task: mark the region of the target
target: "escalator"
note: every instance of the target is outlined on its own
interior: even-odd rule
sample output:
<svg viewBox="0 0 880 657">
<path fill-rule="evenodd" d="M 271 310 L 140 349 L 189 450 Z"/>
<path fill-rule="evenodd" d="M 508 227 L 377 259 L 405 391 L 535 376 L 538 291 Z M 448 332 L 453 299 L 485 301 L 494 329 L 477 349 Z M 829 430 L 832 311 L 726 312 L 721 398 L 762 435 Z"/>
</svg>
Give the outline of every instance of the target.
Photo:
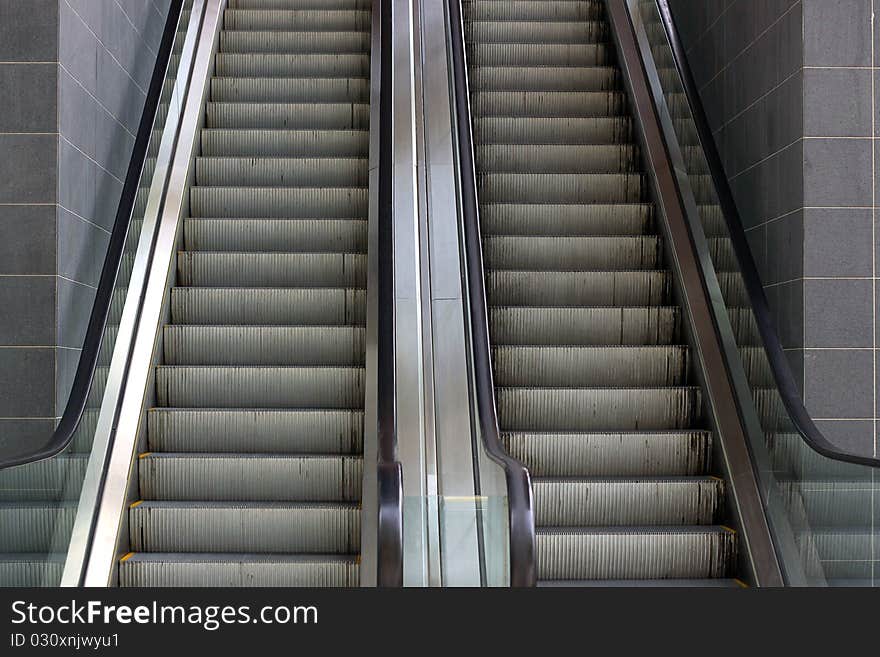
<svg viewBox="0 0 880 657">
<path fill-rule="evenodd" d="M 603 3 L 590 0 L 535 3 L 483 0 L 463 3 L 489 326 L 499 423 L 505 448 L 529 469 L 534 483 L 538 584 L 676 583 L 685 585 L 736 584 L 736 533 L 725 524 L 725 483 L 713 466 L 710 431 L 701 410 L 701 391 L 694 378 L 691 350 L 682 336 L 682 311 L 675 302 L 656 217 Z"/>
<path fill-rule="evenodd" d="M 183 222 L 184 246 L 177 256 L 177 280 L 170 297 L 170 320 L 163 330 L 163 361 L 156 371 L 156 406 L 148 412 L 147 451 L 138 458 L 139 499 L 129 509 L 130 552 L 120 560 L 119 581 L 121 586 L 192 585 L 357 586 L 362 477 L 369 122 L 370 6 L 357 0 L 315 9 L 298 9 L 309 3 L 235 0 L 226 9 L 190 196 L 190 217 Z"/>
</svg>

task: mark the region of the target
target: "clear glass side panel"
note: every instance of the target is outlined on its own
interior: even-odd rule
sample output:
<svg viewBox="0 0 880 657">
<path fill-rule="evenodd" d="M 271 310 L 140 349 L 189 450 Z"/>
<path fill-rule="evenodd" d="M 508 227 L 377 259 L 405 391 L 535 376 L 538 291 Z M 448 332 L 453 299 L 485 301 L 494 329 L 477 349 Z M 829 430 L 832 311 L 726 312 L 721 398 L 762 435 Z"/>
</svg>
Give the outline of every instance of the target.
<svg viewBox="0 0 880 657">
<path fill-rule="evenodd" d="M 780 397 L 760 337 L 728 230 L 682 82 L 675 66 L 673 53 L 655 0 L 637 0 L 629 5 L 637 7 L 639 21 L 644 25 L 663 93 L 698 208 L 699 220 L 706 238 L 760 426 L 768 460 L 761 474 L 770 519 L 777 538 L 792 547 L 780 553 L 784 569 L 802 571 L 809 585 L 880 585 L 880 482 L 875 469 L 827 459 L 811 449 L 794 428 Z M 783 309 L 776 309 L 779 321 L 785 321 Z"/>
<path fill-rule="evenodd" d="M 104 391 L 120 318 L 143 221 L 147 196 L 151 185 L 162 132 L 169 114 L 171 97 L 193 0 L 185 0 L 143 168 L 119 271 L 113 295 L 96 371 L 82 420 L 71 443 L 65 451 L 53 458 L 0 471 L 0 586 L 57 586 L 60 581 L 84 477 L 92 448 L 98 414 Z"/>
</svg>

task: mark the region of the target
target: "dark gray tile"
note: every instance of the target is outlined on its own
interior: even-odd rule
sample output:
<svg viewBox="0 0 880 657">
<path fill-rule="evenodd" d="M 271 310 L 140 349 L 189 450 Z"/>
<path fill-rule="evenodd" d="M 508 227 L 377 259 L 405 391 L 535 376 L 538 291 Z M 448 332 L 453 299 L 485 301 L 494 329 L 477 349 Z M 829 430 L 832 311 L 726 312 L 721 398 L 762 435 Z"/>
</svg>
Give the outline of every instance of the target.
<svg viewBox="0 0 880 657">
<path fill-rule="evenodd" d="M 62 69 L 59 80 L 59 120 L 60 132 L 69 142 L 88 155 L 94 158 L 96 150 L 97 112 L 103 112 L 94 97 L 66 71 Z"/>
<path fill-rule="evenodd" d="M 811 277 L 851 277 L 872 276 L 873 213 L 870 209 L 805 209 L 804 214 L 804 275 Z"/>
<path fill-rule="evenodd" d="M 97 287 L 109 243 L 109 232 L 87 222 L 59 207 L 57 220 L 58 242 L 58 273 L 66 278 Z"/>
<path fill-rule="evenodd" d="M 55 395 L 54 375 L 55 371 L 55 348 L 28 348 L 0 347 L 0 372 L 5 381 L 14 382 L 14 385 L 0 385 L 0 417 L 13 418 L 43 418 L 54 417 Z"/>
<path fill-rule="evenodd" d="M 808 139 L 804 141 L 803 154 L 804 182 L 804 204 L 809 207 L 837 207 L 872 206 L 872 153 L 873 143 L 871 139 Z"/>
<path fill-rule="evenodd" d="M 790 281 L 804 276 L 804 244 L 805 232 L 803 211 L 797 211 L 765 224 L 767 260 L 765 283 L 769 284 Z"/>
<path fill-rule="evenodd" d="M 15 61 L 35 61 L 48 62 L 57 60 L 59 0 L 0 0 L 0 61 L 10 62 Z"/>
<path fill-rule="evenodd" d="M 862 456 L 873 456 L 873 445 L 874 441 L 873 428 L 873 421 L 856 421 L 844 420 L 824 421 L 820 420 L 815 422 L 821 433 L 836 446 L 847 453 Z"/>
<path fill-rule="evenodd" d="M 77 349 L 82 348 L 87 326 L 94 302 L 95 290 L 90 287 L 59 278 L 58 283 L 58 299 L 57 342 L 59 346 Z"/>
<path fill-rule="evenodd" d="M 805 377 L 805 402 L 808 410 L 815 419 L 830 418 L 867 419 L 873 417 L 873 352 L 869 350 L 806 350 L 804 359 Z"/>
<path fill-rule="evenodd" d="M 50 346 L 55 344 L 55 276 L 0 276 L 0 306 L 3 310 L 4 317 L 14 318 L 14 321 L 0 321 L 0 345 L 31 346 Z"/>
<path fill-rule="evenodd" d="M 865 348 L 873 346 L 873 284 L 871 280 L 849 279 L 806 279 L 804 283 L 804 326 L 806 347 L 841 348 Z"/>
<path fill-rule="evenodd" d="M 806 136 L 839 136 L 866 137 L 872 135 L 872 71 L 864 69 L 823 68 L 804 70 L 804 128 Z"/>
<path fill-rule="evenodd" d="M 106 173 L 103 173 L 96 178 L 94 204 L 95 210 L 93 221 L 108 230 L 112 230 L 118 207 L 122 190 L 122 183 Z"/>
<path fill-rule="evenodd" d="M 0 207 L 0 274 L 18 274 L 50 275 L 55 273 L 56 219 L 56 205 L 8 205 Z"/>
<path fill-rule="evenodd" d="M 0 203 L 54 203 L 56 198 L 56 172 L 57 134 L 0 134 L 0 151 L 3 155 L 0 159 Z"/>
<path fill-rule="evenodd" d="M 872 8 L 870 0 L 836 0 L 832 3 L 825 0 L 803 0 L 804 62 L 806 66 L 871 66 L 871 28 Z"/>
<path fill-rule="evenodd" d="M 737 176 L 731 179 L 731 187 L 744 225 L 749 228 L 797 210 L 804 206 L 803 141 L 798 141 Z"/>
<path fill-rule="evenodd" d="M 57 76 L 58 66 L 54 63 L 1 63 L 0 68 L 0 89 L 4 90 L 0 98 L 0 132 L 57 132 Z"/>
<path fill-rule="evenodd" d="M 66 2 L 61 2 L 60 7 L 59 57 L 61 65 L 91 93 L 96 95 L 97 89 L 97 62 L 98 40 L 83 21 Z"/>
</svg>

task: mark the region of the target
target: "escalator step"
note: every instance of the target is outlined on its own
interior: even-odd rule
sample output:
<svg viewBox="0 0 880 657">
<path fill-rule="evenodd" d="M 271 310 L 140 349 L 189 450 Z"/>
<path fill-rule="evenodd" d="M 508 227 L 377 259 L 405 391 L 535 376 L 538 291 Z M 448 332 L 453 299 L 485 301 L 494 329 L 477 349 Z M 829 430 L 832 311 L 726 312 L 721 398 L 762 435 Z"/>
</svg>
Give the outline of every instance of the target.
<svg viewBox="0 0 880 657">
<path fill-rule="evenodd" d="M 271 217 L 282 218 L 301 217 L 305 218 L 322 217 L 352 218 L 366 217 L 368 212 L 368 191 L 364 188 L 267 188 L 231 187 L 192 187 L 191 192 L 191 216 L 220 218 L 227 217 Z"/>
<path fill-rule="evenodd" d="M 202 186 L 308 187 L 351 188 L 366 188 L 368 183 L 368 168 L 365 160 L 357 158 L 328 158 L 230 157 L 198 157 L 196 161 L 196 184 Z"/>
<path fill-rule="evenodd" d="M 615 67 L 535 66 L 484 66 L 473 68 L 469 76 L 470 88 L 473 92 L 488 91 L 584 91 L 595 92 L 620 90 L 622 83 L 619 70 Z"/>
<path fill-rule="evenodd" d="M 644 199 L 646 188 L 645 180 L 641 174 L 620 173 L 614 174 L 535 174 L 513 173 L 487 173 L 477 176 L 478 191 L 485 202 L 542 203 L 637 203 Z"/>
<path fill-rule="evenodd" d="M 165 452 L 317 454 L 358 454 L 363 450 L 363 411 L 359 409 L 223 409 L 154 408 L 148 412 L 148 449 Z"/>
<path fill-rule="evenodd" d="M 348 287 L 364 284 L 366 277 L 366 255 L 354 253 L 263 253 L 180 252 L 178 259 L 178 283 L 182 285 L 215 287 L 219 286 L 246 287 L 261 285 L 269 287 L 307 285 Z"/>
<path fill-rule="evenodd" d="M 596 204 L 486 203 L 481 206 L 481 223 L 483 235 L 630 235 L 650 232 L 653 227 L 653 207 L 649 204 Z"/>
<path fill-rule="evenodd" d="M 365 332 L 364 327 L 344 326 L 206 326 L 177 324 L 163 327 L 164 363 L 168 365 L 283 365 L 318 366 L 323 365 L 364 366 Z"/>
<path fill-rule="evenodd" d="M 736 535 L 731 529 L 718 526 L 701 526 L 697 527 L 653 527 L 641 528 L 539 529 L 537 534 L 538 578 L 544 580 L 652 579 L 726 578 L 731 576 L 736 554 Z"/>
<path fill-rule="evenodd" d="M 581 271 L 587 267 L 598 270 L 654 270 L 662 265 L 661 243 L 658 237 L 652 236 L 490 236 L 483 239 L 484 257 L 490 262 L 493 270 L 568 271 Z"/>
<path fill-rule="evenodd" d="M 669 306 L 618 308 L 594 307 L 494 307 L 489 310 L 490 327 L 496 345 L 660 345 L 675 343 L 680 333 L 681 314 L 679 307 Z"/>
<path fill-rule="evenodd" d="M 218 77 L 339 77 L 345 76 L 358 77 L 368 76 L 370 72 L 370 57 L 368 53 L 316 54 L 282 53 L 217 53 L 215 73 Z"/>
<path fill-rule="evenodd" d="M 212 288 L 206 287 L 198 288 L 176 287 L 171 289 L 171 310 L 173 322 L 184 324 L 285 325 L 312 325 L 365 324 L 366 306 L 366 293 L 365 289 L 318 287 L 290 288 Z"/>
<path fill-rule="evenodd" d="M 307 9 L 318 10 L 370 10 L 373 0 L 229 0 L 228 8 L 233 9 L 251 9 L 268 10 L 272 9 L 293 10 L 303 10 Z"/>
<path fill-rule="evenodd" d="M 207 366 L 160 366 L 157 370 L 157 401 L 159 406 L 180 407 L 237 408 L 295 408 L 299 407 L 348 409 L 361 407 L 364 399 L 364 369 L 355 367 L 232 367 Z"/>
<path fill-rule="evenodd" d="M 490 305 L 497 306 L 647 306 L 664 304 L 670 295 L 670 280 L 668 271 L 561 272 L 491 271 L 487 275 L 487 293 Z"/>
<path fill-rule="evenodd" d="M 220 32 L 220 51 L 224 53 L 252 53 L 261 52 L 274 54 L 291 53 L 327 54 L 358 53 L 370 52 L 370 33 L 362 31 L 328 31 L 234 30 L 226 29 Z"/>
<path fill-rule="evenodd" d="M 543 44 L 527 43 L 500 43 L 471 43 L 467 49 L 468 61 L 473 65 L 479 66 L 508 65 L 537 66 L 541 65 L 558 66 L 607 66 L 616 58 L 612 48 L 604 44 L 576 43 Z"/>
<path fill-rule="evenodd" d="M 563 145 L 584 144 L 609 144 L 632 143 L 634 136 L 632 119 L 628 117 L 558 117 L 553 115 L 537 117 L 482 117 L 474 119 L 474 132 L 476 140 L 482 145 L 493 144 L 559 144 Z M 481 198 L 481 203 L 489 202 Z"/>
<path fill-rule="evenodd" d="M 638 155 L 637 149 L 632 145 L 546 145 L 497 144 L 477 147 L 475 154 L 476 162 L 479 169 L 499 173 L 613 173 L 621 173 L 633 171 Z"/>
<path fill-rule="evenodd" d="M 206 129 L 201 131 L 201 151 L 203 156 L 251 156 L 312 157 L 316 156 L 333 157 L 363 157 L 368 154 L 369 144 L 369 132 L 365 130 L 331 130 L 309 129 L 296 130 L 248 129 Z"/>
<path fill-rule="evenodd" d="M 469 11 L 470 17 L 474 20 L 535 20 L 576 21 L 595 20 L 603 17 L 604 11 L 602 3 L 598 0 L 583 0 L 575 2 L 568 0 L 548 0 L 538 3 L 528 0 L 483 0 L 473 3 L 473 7 Z"/>
<path fill-rule="evenodd" d="M 65 550 L 69 541 L 77 508 L 77 500 L 66 500 L 59 502 L 46 501 L 28 502 L 0 502 L 0 525 L 4 529 L 0 534 L 0 553 L 46 553 Z"/>
<path fill-rule="evenodd" d="M 581 432 L 606 431 L 666 430 L 686 429 L 691 427 L 700 407 L 700 389 L 695 387 L 663 388 L 551 388 L 502 387 L 495 389 L 502 431 L 577 431 Z"/>
<path fill-rule="evenodd" d="M 335 455 L 228 454 L 156 453 L 144 453 L 138 460 L 141 498 L 149 500 L 259 502 L 282 502 L 294 500 L 298 502 L 356 502 L 360 499 L 362 478 L 362 461 L 361 457 Z"/>
<path fill-rule="evenodd" d="M 601 478 L 580 479 L 572 478 L 537 478 L 533 480 L 535 504 L 535 518 L 537 527 L 581 527 L 623 525 L 645 526 L 654 525 L 695 525 L 710 524 L 717 521 L 723 502 L 723 480 L 713 477 L 641 477 L 637 479 L 616 477 L 611 479 Z"/>
<path fill-rule="evenodd" d="M 230 554 L 136 553 L 121 561 L 119 571 L 120 585 L 131 587 L 186 587 L 203 586 L 226 587 L 355 587 L 359 581 L 359 560 L 353 556 L 325 555 L 249 554 Z"/>
<path fill-rule="evenodd" d="M 578 477 L 610 475 L 625 477 L 640 476 L 680 476 L 697 475 L 705 473 L 711 460 L 711 433 L 707 431 L 682 431 L 576 433 L 518 432 L 502 433 L 502 440 L 508 452 L 515 458 L 526 464 L 533 477 L 573 476 Z"/>
<path fill-rule="evenodd" d="M 293 252 L 297 251 L 318 252 L 326 251 L 367 252 L 367 221 L 363 219 L 259 219 L 224 218 L 220 219 L 198 218 L 186 220 L 184 224 L 185 246 L 186 251 L 228 251 L 245 250 L 255 252 Z"/>
<path fill-rule="evenodd" d="M 258 78 L 236 77 L 216 77 L 211 80 L 211 100 L 215 102 L 312 103 L 362 103 L 369 102 L 369 78 L 318 78 L 314 77 L 296 78 Z"/>
<path fill-rule="evenodd" d="M 0 587 L 56 587 L 60 583 L 66 558 L 66 551 L 57 553 L 0 553 Z"/>
<path fill-rule="evenodd" d="M 538 587 L 631 587 L 644 587 L 709 588 L 713 587 L 726 588 L 748 588 L 746 584 L 739 579 L 721 578 L 704 578 L 702 579 L 615 579 L 579 580 L 546 580 L 538 582 Z"/>
<path fill-rule="evenodd" d="M 66 451 L 56 457 L 0 471 L 0 502 L 71 500 L 79 499 L 82 484 L 89 458 L 89 453 L 72 453 Z"/>
<path fill-rule="evenodd" d="M 502 21 L 479 20 L 465 22 L 465 40 L 483 43 L 529 43 L 533 44 L 604 43 L 610 42 L 611 34 L 608 24 L 603 21 Z"/>
<path fill-rule="evenodd" d="M 227 102 L 212 102 L 207 104 L 206 129 L 247 130 L 267 129 L 280 130 L 366 130 L 369 126 L 369 106 L 363 103 L 343 102 L 306 103 L 300 102 L 266 101 L 259 102 L 249 101 Z M 289 136 L 275 132 L 265 137 L 278 138 L 289 141 Z M 257 151 L 252 144 L 253 155 L 272 155 L 261 150 Z M 320 150 L 323 154 L 323 141 Z"/>
<path fill-rule="evenodd" d="M 228 30 L 268 30 L 341 31 L 368 31 L 371 26 L 371 15 L 369 11 L 354 9 L 335 10 L 331 9 L 273 10 L 227 9 L 224 14 L 224 28 Z"/>
<path fill-rule="evenodd" d="M 310 503 L 180 502 L 144 501 L 131 506 L 129 513 L 131 528 L 131 549 L 136 552 L 241 552 L 245 550 L 260 553 L 352 554 L 358 552 L 360 540 L 360 509 L 354 504 Z"/>
<path fill-rule="evenodd" d="M 689 364 L 688 347 L 663 345 L 647 346 L 496 346 L 492 350 L 496 386 L 505 387 L 529 386 L 542 387 L 586 387 L 597 386 L 620 387 L 655 387 L 683 385 L 687 383 Z"/>
</svg>

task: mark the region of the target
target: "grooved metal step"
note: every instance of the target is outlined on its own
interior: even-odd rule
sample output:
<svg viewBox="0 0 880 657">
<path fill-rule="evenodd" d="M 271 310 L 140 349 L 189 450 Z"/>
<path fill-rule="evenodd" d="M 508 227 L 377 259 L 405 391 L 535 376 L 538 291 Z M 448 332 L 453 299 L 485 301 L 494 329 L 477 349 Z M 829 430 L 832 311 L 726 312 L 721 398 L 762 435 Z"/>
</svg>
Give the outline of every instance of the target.
<svg viewBox="0 0 880 657">
<path fill-rule="evenodd" d="M 562 272 L 494 271 L 487 272 L 487 293 L 490 305 L 497 306 L 615 306 L 640 306 L 663 305 L 670 295 L 670 282 L 669 273 L 665 271 Z"/>
<path fill-rule="evenodd" d="M 566 203 L 637 203 L 644 199 L 646 188 L 644 177 L 640 174 L 558 174 L 490 173 L 478 175 L 477 179 L 479 196 L 489 203 L 495 202 Z"/>
<path fill-rule="evenodd" d="M 189 251 L 232 251 L 240 249 L 263 252 L 324 251 L 367 252 L 367 221 L 362 219 L 259 219 L 226 218 L 222 219 L 198 218 L 184 220 L 185 249 Z"/>
<path fill-rule="evenodd" d="M 203 156 L 260 156 L 305 157 L 323 156 L 332 157 L 364 157 L 368 155 L 369 143 L 369 132 L 365 130 L 339 130 L 301 129 L 297 130 L 249 129 L 206 129 L 201 131 L 201 151 Z"/>
<path fill-rule="evenodd" d="M 0 534 L 0 553 L 46 553 L 65 550 L 69 541 L 76 510 L 76 500 L 60 502 L 49 501 L 43 502 L 0 502 L 0 525 L 4 529 Z"/>
<path fill-rule="evenodd" d="M 479 20 L 465 22 L 465 36 L 467 40 L 482 43 L 506 43 L 510 42 L 535 44 L 580 43 L 604 43 L 609 41 L 611 34 L 607 23 L 603 21 L 502 21 Z"/>
<path fill-rule="evenodd" d="M 366 188 L 368 183 L 368 168 L 365 160 L 356 158 L 290 158 L 268 157 L 264 158 L 200 157 L 196 159 L 196 184 L 203 186 L 227 186 L 288 187 L 292 186 L 307 187 Z"/>
<path fill-rule="evenodd" d="M 583 0 L 575 2 L 568 0 L 547 0 L 537 3 L 530 0 L 482 0 L 478 2 L 472 2 L 472 7 L 469 11 L 469 16 L 474 20 L 534 20 L 575 21 L 594 20 L 603 17 L 604 11 L 602 3 L 597 0 Z"/>
<path fill-rule="evenodd" d="M 59 586 L 63 571 L 66 553 L 39 554 L 29 553 L 0 553 L 0 587 L 54 587 Z"/>
<path fill-rule="evenodd" d="M 613 474 L 624 477 L 639 476 L 676 476 L 697 475 L 706 472 L 711 462 L 711 433 L 707 431 L 684 431 L 674 431 L 578 433 L 574 432 L 507 432 L 502 434 L 502 440 L 508 452 L 515 458 L 526 464 L 533 477 L 586 477 Z"/>
<path fill-rule="evenodd" d="M 593 386 L 626 387 L 652 387 L 684 385 L 687 381 L 689 365 L 688 347 L 684 346 L 506 346 L 496 346 L 492 350 L 496 386 L 507 387 L 527 386 L 542 387 L 588 387 Z"/>
<path fill-rule="evenodd" d="M 301 218 L 324 217 L 351 218 L 366 217 L 368 212 L 368 190 L 364 188 L 283 188 L 231 187 L 192 187 L 190 194 L 191 214 L 195 217 L 211 217 L 215 218 L 232 217 Z"/>
<path fill-rule="evenodd" d="M 581 271 L 586 268 L 609 270 L 655 270 L 661 265 L 661 243 L 657 236 L 613 236 L 609 237 L 589 236 L 491 236 L 483 239 L 483 255 L 491 264 L 493 270 L 569 271 Z"/>
<path fill-rule="evenodd" d="M 693 527 L 612 528 L 574 529 L 545 528 L 537 531 L 538 578 L 542 580 L 726 578 L 732 574 L 736 551 L 736 534 L 725 527 L 701 526 Z"/>
<path fill-rule="evenodd" d="M 228 30 L 304 30 L 327 31 L 369 31 L 371 24 L 370 12 L 365 10 L 314 10 L 310 9 L 280 10 L 261 9 L 257 10 L 243 9 L 227 9 L 224 13 L 224 28 Z"/>
<path fill-rule="evenodd" d="M 365 331 L 363 327 L 343 326 L 191 326 L 178 324 L 166 326 L 163 331 L 164 362 L 169 365 L 296 365 L 309 366 L 332 365 L 363 366 L 365 351 Z"/>
<path fill-rule="evenodd" d="M 141 497 L 148 500 L 258 502 L 355 502 L 360 499 L 363 470 L 361 457 L 334 455 L 230 454 L 220 453 L 150 453 L 142 454 L 138 461 Z"/>
<path fill-rule="evenodd" d="M 364 403 L 364 369 L 356 367 L 285 367 L 159 366 L 156 378 L 158 406 L 229 408 L 291 408 L 304 407 L 327 408 L 362 408 Z"/>
<path fill-rule="evenodd" d="M 360 515 L 358 507 L 352 504 L 211 502 L 177 502 L 145 501 L 130 507 L 129 516 L 132 550 L 136 552 L 238 552 L 275 553 L 352 554 L 358 552 L 360 536 Z"/>
<path fill-rule="evenodd" d="M 638 155 L 637 149 L 632 145 L 546 145 L 496 144 L 476 148 L 475 156 L 476 163 L 479 168 L 500 173 L 528 173 L 532 172 L 551 173 L 619 173 L 631 171 Z"/>
<path fill-rule="evenodd" d="M 251 287 L 263 284 L 268 287 L 313 285 L 321 287 L 351 287 L 363 285 L 366 279 L 366 255 L 354 253 L 233 253 L 210 252 L 181 252 L 178 257 L 178 283 L 187 286 L 232 286 Z"/>
<path fill-rule="evenodd" d="M 500 387 L 496 390 L 499 417 L 504 431 L 621 431 L 689 429 L 699 411 L 701 396 L 699 388 L 691 387 L 667 388 L 570 388 Z"/>
<path fill-rule="evenodd" d="M 489 320 L 492 333 L 496 345 L 637 345 L 660 345 L 674 343 L 680 334 L 681 314 L 679 308 L 670 306 L 624 308 L 586 307 L 494 307 L 489 310 Z"/>
<path fill-rule="evenodd" d="M 653 207 L 649 204 L 589 204 L 487 203 L 480 206 L 482 235 L 602 235 L 600 236 L 643 234 L 651 231 L 653 227 Z"/>
<path fill-rule="evenodd" d="M 244 102 L 208 102 L 206 113 L 206 128 L 213 129 L 253 130 L 259 129 L 322 130 L 366 130 L 369 126 L 369 106 L 363 103 L 343 102 L 310 103 L 276 102 Z M 257 150 L 257 144 L 250 144 L 255 154 L 265 154 L 265 149 L 261 147 Z M 276 132 L 270 136 L 276 139 L 281 134 Z M 287 135 L 281 139 L 291 139 Z"/>
<path fill-rule="evenodd" d="M 171 289 L 171 310 L 173 322 L 184 324 L 282 325 L 289 324 L 310 325 L 365 324 L 366 290 L 340 287 L 270 288 L 198 288 L 176 287 Z"/>
<path fill-rule="evenodd" d="M 275 54 L 286 53 L 334 54 L 347 53 L 365 53 L 370 51 L 370 33 L 362 31 L 291 31 L 269 30 L 261 31 L 224 29 L 220 34 L 220 51 L 224 53 L 253 53 L 262 52 Z"/>
<path fill-rule="evenodd" d="M 333 555 L 231 554 L 136 553 L 121 561 L 119 571 L 120 585 L 128 587 L 209 587 L 354 587 L 359 585 L 359 563 L 357 557 Z"/>
<path fill-rule="evenodd" d="M 168 452 L 180 452 L 312 454 L 357 454 L 363 450 L 363 411 L 357 409 L 218 409 L 154 408 L 148 412 L 148 450 Z"/>
<path fill-rule="evenodd" d="M 305 77 L 309 76 L 320 77 L 339 77 L 344 76 L 361 77 L 368 76 L 370 72 L 370 57 L 368 53 L 318 54 L 278 53 L 217 53 L 215 74 L 220 77 Z"/>
<path fill-rule="evenodd" d="M 21 501 L 32 502 L 62 500 L 77 500 L 80 495 L 82 483 L 89 457 L 88 453 L 70 453 L 66 451 L 56 457 L 16 467 L 0 470 L 0 502 L 8 502 Z"/>
<path fill-rule="evenodd" d="M 587 67 L 569 66 L 565 67 L 547 66 L 483 66 L 472 69 L 469 78 L 471 90 L 476 91 L 597 91 L 620 90 L 621 80 L 619 70 L 613 67 Z"/>
<path fill-rule="evenodd" d="M 535 66 L 539 65 L 562 66 L 606 66 L 616 58 L 613 49 L 604 44 L 570 43 L 546 44 L 522 43 L 470 43 L 467 49 L 468 61 L 477 66 L 506 65 L 518 65 Z"/>
<path fill-rule="evenodd" d="M 369 103 L 369 78 L 319 78 L 313 77 L 283 78 L 216 77 L 211 80 L 210 89 L 211 100 L 215 102 L 316 103 Z"/>
<path fill-rule="evenodd" d="M 717 521 L 723 501 L 723 481 L 714 477 L 666 477 L 614 478 L 534 478 L 533 483 L 537 527 L 561 527 L 677 525 L 695 525 L 710 524 Z"/>
<path fill-rule="evenodd" d="M 632 119 L 628 117 L 558 117 L 553 115 L 538 117 L 498 117 L 488 116 L 474 119 L 474 132 L 477 142 L 481 144 L 561 144 L 565 145 L 580 144 L 607 144 L 632 143 L 634 136 Z"/>
</svg>

